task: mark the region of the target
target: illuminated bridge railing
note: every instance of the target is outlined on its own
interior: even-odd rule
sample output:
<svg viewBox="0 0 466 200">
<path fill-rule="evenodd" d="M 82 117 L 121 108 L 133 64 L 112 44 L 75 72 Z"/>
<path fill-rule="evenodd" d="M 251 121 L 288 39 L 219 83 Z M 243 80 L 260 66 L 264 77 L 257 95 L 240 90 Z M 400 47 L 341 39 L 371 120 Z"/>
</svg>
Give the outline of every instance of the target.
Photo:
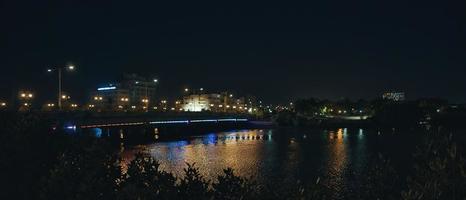
<svg viewBox="0 0 466 200">
<path fill-rule="evenodd" d="M 248 120 L 249 119 L 241 118 L 232 118 L 228 119 L 205 119 L 185 120 L 162 120 L 158 121 L 140 122 L 120 123 L 97 124 L 91 125 L 83 125 L 79 127 L 84 129 L 87 128 L 112 127 L 125 126 L 138 126 L 148 124 L 180 124 L 201 123 L 209 123 L 230 122 L 247 122 Z"/>
</svg>

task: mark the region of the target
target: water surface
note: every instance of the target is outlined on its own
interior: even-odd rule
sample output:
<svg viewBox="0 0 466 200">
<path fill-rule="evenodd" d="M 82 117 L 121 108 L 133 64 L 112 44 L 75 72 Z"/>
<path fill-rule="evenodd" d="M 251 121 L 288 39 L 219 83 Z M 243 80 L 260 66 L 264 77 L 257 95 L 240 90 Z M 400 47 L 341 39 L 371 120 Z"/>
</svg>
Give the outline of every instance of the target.
<svg viewBox="0 0 466 200">
<path fill-rule="evenodd" d="M 341 128 L 328 130 L 282 129 L 238 130 L 226 132 L 219 132 L 167 142 L 157 142 L 152 144 L 126 147 L 122 154 L 125 161 L 130 161 L 136 152 L 141 151 L 148 153 L 158 160 L 161 164 L 162 169 L 173 173 L 178 176 L 182 175 L 187 163 L 195 163 L 202 175 L 209 179 L 214 179 L 227 167 L 233 168 L 237 174 L 246 177 L 251 177 L 263 183 L 283 183 L 299 180 L 304 182 L 315 181 L 319 176 L 331 188 L 336 192 L 338 198 L 350 193 L 357 187 L 359 179 L 364 176 L 374 157 L 381 153 L 393 161 L 393 166 L 406 173 L 411 166 L 411 155 L 420 138 L 415 134 L 405 132 L 387 131 L 383 132 L 360 129 L 351 129 Z"/>
</svg>

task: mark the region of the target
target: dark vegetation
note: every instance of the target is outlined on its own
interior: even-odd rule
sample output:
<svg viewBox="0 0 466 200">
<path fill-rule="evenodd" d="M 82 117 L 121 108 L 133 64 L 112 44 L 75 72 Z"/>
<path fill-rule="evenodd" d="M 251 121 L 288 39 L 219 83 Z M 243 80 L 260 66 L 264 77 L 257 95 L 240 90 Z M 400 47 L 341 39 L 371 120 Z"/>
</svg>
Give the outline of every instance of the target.
<svg viewBox="0 0 466 200">
<path fill-rule="evenodd" d="M 237 176 L 232 169 L 227 169 L 214 180 L 208 180 L 200 174 L 195 164 L 187 164 L 184 176 L 176 178 L 173 174 L 161 170 L 158 162 L 149 156 L 139 153 L 130 164 L 123 168 L 120 158 L 112 145 L 102 140 L 84 136 L 74 137 L 50 129 L 50 121 L 43 116 L 31 114 L 3 113 L 0 119 L 0 199 L 331 199 L 333 190 L 326 186 L 325 182 L 319 178 L 309 183 L 296 182 L 292 184 L 274 183 L 270 185 L 258 184 L 253 180 Z M 451 136 L 433 134 L 425 138 L 424 145 L 420 146 L 414 157 L 416 164 L 413 168 L 413 174 L 408 177 L 400 177 L 387 158 L 379 155 L 368 168 L 366 176 L 360 178 L 360 185 L 354 193 L 356 199 L 466 199 L 466 174 L 465 161 L 461 154 L 460 147 L 456 145 Z"/>
<path fill-rule="evenodd" d="M 301 99 L 294 102 L 294 106 L 290 109 L 279 112 L 274 119 L 277 124 L 285 126 L 304 126 L 327 127 L 364 127 L 387 128 L 414 128 L 422 125 L 429 124 L 434 126 L 453 127 L 459 127 L 466 123 L 466 105 L 462 105 L 450 104 L 445 100 L 433 98 L 420 99 L 413 101 L 396 101 L 377 99 L 370 101 L 363 100 L 353 101 L 346 99 L 336 101 L 322 100 L 311 98 L 309 99 Z M 366 120 L 346 120 L 343 118 L 350 116 L 367 116 Z"/>
</svg>

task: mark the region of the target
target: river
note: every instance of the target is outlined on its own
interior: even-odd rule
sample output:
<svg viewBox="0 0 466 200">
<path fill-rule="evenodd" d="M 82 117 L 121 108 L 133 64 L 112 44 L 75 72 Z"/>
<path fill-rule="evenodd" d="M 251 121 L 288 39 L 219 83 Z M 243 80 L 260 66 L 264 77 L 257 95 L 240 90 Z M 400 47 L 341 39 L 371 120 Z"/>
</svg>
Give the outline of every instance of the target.
<svg viewBox="0 0 466 200">
<path fill-rule="evenodd" d="M 380 131 L 360 129 L 348 129 L 344 128 L 323 130 L 324 129 L 277 129 L 256 129 L 209 133 L 204 135 L 186 138 L 173 141 L 157 142 L 151 144 L 126 147 L 122 151 L 123 161 L 128 162 L 133 158 L 135 153 L 140 151 L 148 153 L 160 162 L 162 169 L 173 173 L 178 176 L 182 175 L 187 163 L 194 163 L 204 177 L 212 180 L 227 167 L 232 167 L 239 176 L 250 177 L 263 183 L 295 181 L 300 180 L 304 182 L 314 181 L 318 178 L 325 180 L 328 185 L 338 195 L 334 198 L 342 198 L 353 191 L 371 164 L 371 160 L 381 154 L 392 161 L 393 165 L 402 175 L 408 173 L 412 168 L 412 155 L 416 146 L 421 140 L 420 134 L 407 131 Z"/>
</svg>

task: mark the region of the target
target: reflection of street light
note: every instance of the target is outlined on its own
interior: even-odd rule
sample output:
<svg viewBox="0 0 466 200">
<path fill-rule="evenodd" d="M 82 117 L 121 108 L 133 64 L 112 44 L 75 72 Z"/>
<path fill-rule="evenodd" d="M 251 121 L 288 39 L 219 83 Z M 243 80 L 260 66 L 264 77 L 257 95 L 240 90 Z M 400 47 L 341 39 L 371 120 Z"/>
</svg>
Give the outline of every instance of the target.
<svg viewBox="0 0 466 200">
<path fill-rule="evenodd" d="M 71 65 L 67 65 L 69 66 L 64 66 L 52 68 L 47 69 L 47 72 L 51 72 L 55 70 L 59 71 L 58 72 L 58 106 L 61 111 L 62 105 L 62 99 L 66 99 L 62 97 L 62 69 L 69 70 L 69 71 L 73 71 L 75 68 L 75 66 Z"/>
</svg>

